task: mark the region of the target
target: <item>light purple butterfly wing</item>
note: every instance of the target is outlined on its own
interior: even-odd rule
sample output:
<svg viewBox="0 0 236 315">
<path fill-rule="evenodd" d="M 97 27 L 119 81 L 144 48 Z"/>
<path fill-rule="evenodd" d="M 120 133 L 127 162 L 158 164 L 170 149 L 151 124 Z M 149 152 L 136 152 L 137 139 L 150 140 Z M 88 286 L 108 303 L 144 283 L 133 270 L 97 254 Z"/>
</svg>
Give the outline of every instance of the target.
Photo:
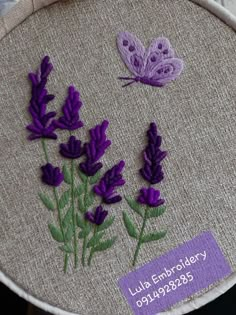
<svg viewBox="0 0 236 315">
<path fill-rule="evenodd" d="M 153 85 L 159 86 L 163 86 L 170 82 L 174 80 L 180 75 L 183 70 L 184 65 L 182 60 L 177 58 L 169 58 L 163 60 L 154 67 L 147 77 Z"/>
<path fill-rule="evenodd" d="M 134 35 L 128 32 L 121 32 L 120 34 L 119 32 L 117 39 L 117 43 L 118 49 L 121 55 L 122 59 L 126 65 L 130 72 L 137 76 L 142 76 L 144 75 L 145 61 L 144 62 L 145 54 L 145 49 L 143 45 L 139 39 Z"/>
<path fill-rule="evenodd" d="M 145 76 L 149 76 L 150 74 L 153 70 L 162 60 L 170 58 L 173 58 L 175 54 L 168 39 L 164 37 L 160 37 L 160 38 L 155 39 L 151 44 L 147 50 L 145 56 Z"/>
</svg>

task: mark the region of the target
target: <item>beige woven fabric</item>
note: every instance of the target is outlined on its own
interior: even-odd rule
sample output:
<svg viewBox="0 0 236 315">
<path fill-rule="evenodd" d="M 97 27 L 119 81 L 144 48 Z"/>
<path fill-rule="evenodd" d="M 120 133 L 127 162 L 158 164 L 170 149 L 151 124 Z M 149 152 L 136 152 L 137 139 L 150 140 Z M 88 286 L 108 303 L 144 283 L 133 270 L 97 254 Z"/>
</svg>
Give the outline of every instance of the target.
<svg viewBox="0 0 236 315">
<path fill-rule="evenodd" d="M 122 223 L 122 210 L 127 208 L 125 201 L 111 210 L 116 216 L 116 222 L 111 232 L 120 236 L 114 249 L 97 256 L 91 269 L 81 267 L 75 273 L 71 265 L 67 276 L 62 273 L 62 257 L 48 231 L 47 223 L 51 221 L 51 216 L 40 203 L 37 196 L 42 187 L 39 177 L 39 166 L 44 162 L 41 148 L 38 142 L 29 143 L 26 139 L 25 125 L 30 121 L 27 111 L 30 89 L 26 76 L 28 71 L 37 67 L 42 56 L 49 53 L 55 66 L 55 71 L 50 80 L 49 89 L 58 97 L 51 107 L 58 109 L 64 99 L 68 85 L 74 83 L 80 90 L 84 104 L 82 115 L 88 129 L 105 118 L 110 120 L 109 137 L 114 142 L 104 160 L 105 168 L 122 158 L 127 164 L 125 175 L 128 184 L 121 193 L 134 194 L 143 183 L 136 173 L 141 164 L 140 153 L 145 144 L 145 133 L 150 121 L 156 120 L 160 128 L 164 141 L 163 147 L 170 153 L 165 165 L 166 179 L 161 188 L 168 205 L 167 213 L 157 221 L 152 222 L 151 228 L 168 227 L 167 237 L 158 243 L 149 244 L 140 251 L 139 266 L 207 230 L 212 231 L 234 271 L 236 271 L 236 217 L 235 213 L 236 195 L 236 140 L 235 77 L 236 61 L 235 57 L 236 39 L 234 31 L 204 9 L 186 0 L 122 0 L 115 2 L 111 0 L 71 1 L 59 3 L 40 11 L 29 18 L 0 42 L 0 82 L 1 130 L 0 163 L 1 167 L 0 196 L 0 269 L 26 291 L 44 301 L 57 307 L 83 315 L 132 314 L 117 285 L 118 278 L 131 270 L 130 263 L 135 244 L 127 235 Z M 164 35 L 170 39 L 178 54 L 185 62 L 185 72 L 179 79 L 162 90 L 144 86 L 135 86 L 123 90 L 117 77 L 128 73 L 116 49 L 116 34 L 124 29 L 133 32 L 147 45 L 156 36 Z M 53 146 L 49 153 L 53 162 L 57 161 L 57 148 Z"/>
</svg>

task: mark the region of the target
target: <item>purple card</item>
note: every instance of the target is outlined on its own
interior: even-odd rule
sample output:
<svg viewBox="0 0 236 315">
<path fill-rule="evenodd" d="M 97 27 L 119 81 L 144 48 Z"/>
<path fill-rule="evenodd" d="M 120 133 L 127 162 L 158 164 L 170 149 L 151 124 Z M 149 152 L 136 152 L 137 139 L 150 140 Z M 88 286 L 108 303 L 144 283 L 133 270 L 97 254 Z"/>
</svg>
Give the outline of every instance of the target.
<svg viewBox="0 0 236 315">
<path fill-rule="evenodd" d="M 145 265 L 121 278 L 119 281 L 119 286 L 133 310 L 135 315 L 155 315 L 160 312 L 168 309 L 178 302 L 186 298 L 216 282 L 232 273 L 230 266 L 224 257 L 211 232 L 205 232 L 192 240 L 183 244 L 177 248 Z"/>
</svg>

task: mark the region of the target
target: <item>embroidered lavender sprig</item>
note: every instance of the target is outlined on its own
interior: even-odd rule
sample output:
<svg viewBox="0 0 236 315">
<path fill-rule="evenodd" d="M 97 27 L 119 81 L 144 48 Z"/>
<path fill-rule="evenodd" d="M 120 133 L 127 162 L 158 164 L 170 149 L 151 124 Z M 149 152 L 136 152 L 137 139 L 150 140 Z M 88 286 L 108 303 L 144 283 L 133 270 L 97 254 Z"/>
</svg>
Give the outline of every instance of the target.
<svg viewBox="0 0 236 315">
<path fill-rule="evenodd" d="M 48 79 L 53 67 L 48 56 L 45 56 L 43 59 L 39 68 L 35 73 L 31 72 L 28 77 L 31 82 L 32 89 L 31 90 L 31 97 L 28 110 L 32 118 L 32 123 L 26 127 L 31 133 L 28 139 L 31 140 L 41 139 L 42 146 L 45 158 L 47 164 L 41 167 L 42 174 L 41 178 L 43 183 L 52 188 L 53 192 L 54 200 L 44 193 L 39 194 L 41 200 L 48 209 L 52 211 L 57 210 L 57 216 L 59 227 L 58 227 L 53 224 L 49 224 L 49 229 L 54 240 L 62 244 L 60 247 L 64 252 L 64 271 L 66 272 L 68 265 L 68 261 L 70 249 L 69 240 L 70 242 L 70 231 L 63 228 L 63 215 L 62 211 L 66 204 L 68 197 L 68 191 L 66 191 L 60 198 L 57 189 L 63 183 L 64 177 L 59 168 L 50 164 L 46 140 L 51 139 L 56 140 L 57 136 L 55 130 L 53 119 L 56 115 L 56 111 L 47 112 L 47 104 L 54 99 L 54 95 L 48 94 L 46 86 Z"/>
<path fill-rule="evenodd" d="M 80 110 L 83 104 L 80 98 L 80 94 L 74 86 L 70 86 L 68 90 L 68 94 L 66 99 L 62 107 L 62 111 L 63 115 L 57 120 L 54 120 L 54 127 L 60 129 L 67 130 L 69 134 L 69 138 L 67 143 L 60 144 L 60 154 L 65 158 L 70 159 L 70 172 L 67 168 L 67 165 L 64 163 L 63 170 L 65 174 L 66 182 L 70 185 L 71 203 L 71 208 L 67 211 L 71 212 L 72 218 L 73 239 L 74 263 L 76 269 L 78 265 L 78 241 L 76 233 L 76 224 L 75 201 L 75 164 L 74 160 L 79 158 L 83 155 L 84 151 L 81 141 L 76 139 L 76 137 L 72 135 L 72 132 L 83 127 L 83 123 L 80 119 Z"/>
<path fill-rule="evenodd" d="M 160 217 L 165 212 L 166 208 L 164 205 L 165 200 L 161 198 L 161 192 L 150 186 L 159 183 L 164 179 L 164 175 L 161 163 L 167 155 L 167 152 L 161 150 L 162 137 L 158 133 L 156 123 L 151 123 L 147 134 L 148 140 L 148 144 L 144 151 L 144 165 L 140 172 L 141 176 L 149 183 L 149 187 L 143 187 L 140 189 L 138 197 L 134 199 L 130 197 L 126 197 L 126 201 L 131 209 L 142 218 L 142 223 L 140 232 L 127 212 L 123 212 L 123 221 L 129 235 L 133 238 L 137 240 L 137 243 L 132 264 L 135 266 L 141 246 L 146 243 L 159 240 L 166 236 L 166 231 L 154 232 L 145 235 L 145 230 L 148 219 Z"/>
<path fill-rule="evenodd" d="M 151 123 L 150 128 L 147 133 L 148 139 L 148 144 L 144 151 L 143 155 L 144 157 L 144 165 L 142 169 L 140 171 L 141 176 L 149 183 L 152 185 L 159 183 L 164 179 L 164 174 L 162 170 L 162 166 L 161 163 L 163 159 L 165 159 L 167 152 L 160 149 L 162 142 L 162 138 L 159 134 L 158 136 L 157 127 L 155 123 Z"/>
<path fill-rule="evenodd" d="M 79 200 L 78 205 L 80 213 L 84 215 L 93 204 L 94 202 L 94 194 L 91 185 L 95 184 L 99 179 L 100 174 L 99 171 L 103 165 L 100 160 L 111 143 L 111 141 L 107 140 L 106 131 L 110 122 L 104 120 L 101 125 L 97 125 L 93 128 L 89 130 L 90 137 L 90 141 L 84 144 L 83 149 L 85 160 L 79 164 L 78 173 L 81 179 L 82 183 L 79 188 L 78 192 Z M 87 247 L 87 239 L 89 234 L 91 230 L 91 226 L 84 222 L 84 218 L 80 219 L 78 214 L 77 217 L 77 225 L 83 229 L 79 235 L 82 240 L 83 238 L 82 259 L 82 263 L 85 267 L 85 259 Z"/>
<path fill-rule="evenodd" d="M 99 178 L 99 173 L 97 173 L 92 177 L 90 177 L 89 183 L 94 184 L 89 193 L 87 188 L 81 188 L 84 192 L 84 200 L 79 202 L 80 204 L 79 208 L 84 217 L 77 216 L 77 224 L 83 229 L 79 235 L 83 240 L 83 245 L 82 264 L 85 265 L 87 249 L 91 250 L 90 251 L 88 259 L 88 265 L 90 265 L 93 257 L 96 252 L 107 250 L 112 247 L 116 240 L 115 236 L 104 241 L 102 239 L 105 234 L 105 230 L 109 228 L 113 224 L 115 217 L 113 216 L 108 216 L 109 212 L 103 208 L 103 204 L 109 205 L 120 202 L 122 200 L 121 196 L 116 193 L 116 188 L 124 185 L 125 181 L 122 174 L 125 165 L 125 161 L 121 161 L 116 165 L 114 166 L 103 175 L 98 184 L 96 184 Z M 100 202 L 98 206 L 96 206 L 95 211 L 87 210 L 92 206 L 94 198 L 94 193 L 100 198 Z M 88 177 L 85 177 L 84 181 L 85 183 L 85 187 L 88 187 Z M 89 235 L 93 229 L 93 235 L 89 240 Z"/>
<path fill-rule="evenodd" d="M 28 140 L 33 140 L 42 138 L 57 139 L 57 135 L 55 133 L 55 127 L 53 123 L 52 118 L 56 116 L 56 112 L 52 111 L 47 113 L 47 107 L 48 103 L 54 99 L 54 95 L 48 94 L 46 87 L 48 77 L 51 72 L 53 67 L 48 56 L 45 56 L 42 61 L 39 69 L 34 73 L 29 73 L 29 80 L 31 81 L 32 89 L 32 94 L 28 110 L 32 117 L 32 123 L 26 127 L 31 133 Z"/>
</svg>

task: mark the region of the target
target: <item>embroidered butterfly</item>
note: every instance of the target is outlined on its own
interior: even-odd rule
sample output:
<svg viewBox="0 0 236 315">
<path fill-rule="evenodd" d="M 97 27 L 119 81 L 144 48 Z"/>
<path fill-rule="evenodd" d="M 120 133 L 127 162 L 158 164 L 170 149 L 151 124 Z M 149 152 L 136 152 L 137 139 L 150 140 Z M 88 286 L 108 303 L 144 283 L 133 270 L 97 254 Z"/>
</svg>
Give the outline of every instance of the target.
<svg viewBox="0 0 236 315">
<path fill-rule="evenodd" d="M 128 32 L 122 32 L 118 34 L 117 41 L 117 45 L 123 61 L 134 77 L 119 77 L 120 80 L 131 81 L 123 86 L 124 87 L 128 86 L 136 82 L 138 82 L 156 87 L 162 87 L 174 80 L 180 75 L 183 69 L 183 61 L 175 56 L 175 53 L 168 39 L 164 37 L 155 38 L 147 50 L 138 38 L 134 35 Z"/>
</svg>

